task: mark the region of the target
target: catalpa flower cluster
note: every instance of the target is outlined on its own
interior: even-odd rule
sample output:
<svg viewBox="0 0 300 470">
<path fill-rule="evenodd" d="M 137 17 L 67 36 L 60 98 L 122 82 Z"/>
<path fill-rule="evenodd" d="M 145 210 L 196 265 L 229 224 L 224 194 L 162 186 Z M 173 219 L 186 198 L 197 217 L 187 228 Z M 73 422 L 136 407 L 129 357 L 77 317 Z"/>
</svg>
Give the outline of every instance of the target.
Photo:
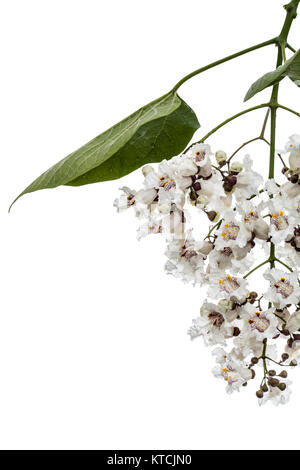
<svg viewBox="0 0 300 470">
<path fill-rule="evenodd" d="M 119 212 L 130 208 L 141 221 L 138 231 L 138 239 L 151 234 L 163 234 L 167 242 L 165 270 L 183 281 L 208 287 L 198 317 L 194 319 L 188 333 L 192 339 L 201 337 L 206 345 L 214 348 L 212 353 L 217 363 L 212 373 L 223 380 L 229 393 L 244 387 L 255 378 L 260 377 L 256 394 L 261 405 L 270 399 L 276 404 L 287 402 L 290 392 L 287 369 L 297 366 L 300 353 L 300 291 L 298 270 L 300 265 L 300 136 L 293 135 L 279 155 L 282 164 L 283 184 L 278 184 L 273 178 L 264 182 L 260 174 L 254 171 L 252 159 L 246 154 L 242 163 L 234 161 L 223 151 L 218 151 L 213 154 L 209 145 L 202 143 L 194 144 L 183 154 L 161 162 L 156 169 L 148 164 L 142 169 L 144 180 L 142 189 L 136 191 L 126 187 L 122 188 L 123 194 L 114 203 Z M 258 293 L 251 288 L 251 275 L 259 269 L 262 279 L 263 291 Z M 198 229 L 206 226 L 207 230 L 201 233 Z"/>
</svg>

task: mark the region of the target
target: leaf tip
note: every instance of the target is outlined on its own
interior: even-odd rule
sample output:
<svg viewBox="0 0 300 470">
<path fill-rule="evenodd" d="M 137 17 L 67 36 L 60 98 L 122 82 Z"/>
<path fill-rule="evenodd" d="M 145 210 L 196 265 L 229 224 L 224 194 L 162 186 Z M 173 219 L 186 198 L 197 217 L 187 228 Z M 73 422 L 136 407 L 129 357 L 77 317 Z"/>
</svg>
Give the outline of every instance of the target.
<svg viewBox="0 0 300 470">
<path fill-rule="evenodd" d="M 15 203 L 21 196 L 23 194 L 20 194 L 20 195 L 16 197 L 10 205 L 8 209 L 8 214 L 10 214 L 12 207 Z"/>
</svg>

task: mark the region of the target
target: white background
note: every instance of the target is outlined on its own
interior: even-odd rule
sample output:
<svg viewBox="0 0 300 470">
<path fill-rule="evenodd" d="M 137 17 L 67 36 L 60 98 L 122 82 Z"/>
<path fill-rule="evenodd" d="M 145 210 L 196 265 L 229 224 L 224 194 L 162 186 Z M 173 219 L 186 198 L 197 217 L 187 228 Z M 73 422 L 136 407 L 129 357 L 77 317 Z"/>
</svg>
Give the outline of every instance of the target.
<svg viewBox="0 0 300 470">
<path fill-rule="evenodd" d="M 225 395 L 224 383 L 212 377 L 213 358 L 200 340 L 191 343 L 185 332 L 196 315 L 205 293 L 164 275 L 164 242 L 155 236 L 139 243 L 136 239 L 137 222 L 131 214 L 117 215 L 112 205 L 121 185 L 138 186 L 142 179 L 139 171 L 121 180 L 82 187 L 46 190 L 21 198 L 8 216 L 8 205 L 34 178 L 54 163 L 144 104 L 165 93 L 183 76 L 200 66 L 278 34 L 284 19 L 283 0 L 222 1 L 180 0 L 140 0 L 1 1 L 0 23 L 1 57 L 1 263 L 2 267 L 0 337 L 0 447 L 6 449 L 92 449 L 299 449 L 298 417 L 300 410 L 300 380 L 295 373 L 292 400 L 286 407 L 275 408 L 270 404 L 260 408 L 254 395 L 255 384 L 232 396 Z M 276 49 L 272 46 L 225 64 L 191 80 L 182 87 L 180 94 L 196 111 L 202 126 L 197 135 L 202 135 L 219 122 L 243 108 L 243 96 L 254 80 L 274 67 Z M 246 139 L 258 135 L 264 113 L 258 111 L 233 123 L 209 140 L 213 150 L 221 148 L 230 152 Z M 282 147 L 290 134 L 299 132 L 299 120 L 280 111 L 277 146 Z M 281 86 L 280 101 L 299 110 L 299 90 L 286 79 Z M 267 174 L 268 151 L 264 143 L 256 143 L 249 148 L 258 169 Z M 290 43 L 299 48 L 299 18 L 290 35 Z M 267 101 L 270 93 L 268 89 L 252 100 L 250 106 Z M 261 271 L 252 276 L 252 288 L 259 288 Z"/>
</svg>

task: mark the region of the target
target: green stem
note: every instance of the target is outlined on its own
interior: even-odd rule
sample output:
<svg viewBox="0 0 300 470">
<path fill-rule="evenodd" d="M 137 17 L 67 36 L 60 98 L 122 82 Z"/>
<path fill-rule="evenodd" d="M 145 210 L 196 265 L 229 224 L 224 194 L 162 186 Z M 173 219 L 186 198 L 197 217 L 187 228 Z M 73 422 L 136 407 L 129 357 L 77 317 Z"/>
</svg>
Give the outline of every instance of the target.
<svg viewBox="0 0 300 470">
<path fill-rule="evenodd" d="M 284 24 L 276 42 L 278 47 L 276 68 L 280 66 L 282 63 L 284 55 L 284 48 L 286 44 L 291 25 L 294 19 L 297 15 L 297 10 L 300 0 L 293 0 L 285 6 L 287 12 Z M 279 83 L 276 83 L 273 87 L 270 102 L 271 125 L 270 134 L 270 146 L 269 169 L 269 179 L 274 179 L 275 161 L 276 130 L 276 116 L 278 105 L 278 99 Z M 277 260 L 275 253 L 275 245 L 271 241 L 270 248 L 270 255 L 269 260 L 271 269 L 275 267 L 275 260 Z"/>
<path fill-rule="evenodd" d="M 279 315 L 275 313 L 273 314 L 278 318 L 285 324 L 286 324 L 286 320 L 282 317 Z"/>
<path fill-rule="evenodd" d="M 246 199 L 247 200 L 251 200 L 259 195 L 255 194 L 252 194 L 251 196 Z M 259 192 L 260 195 L 262 193 L 266 191 L 263 189 L 262 188 Z"/>
<path fill-rule="evenodd" d="M 194 71 L 184 77 L 176 84 L 172 90 L 174 93 L 178 90 L 181 85 L 191 78 L 201 73 L 221 64 L 250 52 L 261 48 L 276 43 L 277 38 L 273 38 L 269 40 L 258 44 L 238 52 L 221 59 L 218 60 L 205 66 Z"/>
<path fill-rule="evenodd" d="M 283 364 L 278 362 L 267 356 L 265 356 L 265 359 L 271 361 L 276 364 L 282 367 L 294 367 L 290 364 Z"/>
<path fill-rule="evenodd" d="M 275 267 L 275 247 L 274 243 L 271 242 L 270 247 L 270 258 L 269 256 L 270 267 L 273 268 Z"/>
<path fill-rule="evenodd" d="M 287 39 L 293 20 L 296 18 L 297 14 L 297 10 L 300 0 L 291 0 L 289 3 L 284 6 L 287 12 L 286 16 L 285 21 L 280 34 L 278 38 L 280 43 L 287 44 Z"/>
<path fill-rule="evenodd" d="M 270 260 L 268 259 L 258 265 L 250 271 L 245 275 L 242 277 L 245 279 L 251 274 L 258 269 L 269 262 Z"/>
<path fill-rule="evenodd" d="M 227 163 L 229 164 L 233 157 L 244 147 L 249 144 L 253 142 L 261 139 L 260 137 L 256 137 L 254 138 L 249 140 L 245 142 L 239 147 L 235 150 L 228 160 Z"/>
<path fill-rule="evenodd" d="M 219 228 L 219 227 L 221 224 L 223 220 L 222 218 L 221 220 L 216 223 L 209 231 L 207 235 L 204 239 L 205 241 L 208 237 L 209 239 L 209 237 L 214 230 L 215 228 Z"/>
<path fill-rule="evenodd" d="M 288 43 L 287 42 L 286 47 L 294 53 L 297 51 Z"/>
<path fill-rule="evenodd" d="M 233 157 L 243 148 L 247 145 L 255 141 L 261 140 L 268 144 L 269 146 L 269 142 L 264 137 L 260 136 L 257 137 L 252 139 L 251 139 L 243 143 L 239 148 L 235 150 L 228 160 L 227 163 L 229 164 Z"/>
<path fill-rule="evenodd" d="M 300 113 L 292 109 L 282 105 L 278 104 L 278 107 L 287 111 L 294 114 L 299 117 L 300 117 Z"/>
<path fill-rule="evenodd" d="M 263 124 L 261 132 L 259 137 L 264 140 L 269 144 L 269 142 L 264 138 L 266 126 L 267 124 L 270 112 L 270 109 L 268 108 Z"/>
<path fill-rule="evenodd" d="M 266 354 L 267 344 L 267 340 L 264 340 L 263 350 L 262 353 L 261 357 L 263 361 L 264 376 L 262 381 L 261 384 L 265 381 L 268 373 L 266 362 Z"/>
<path fill-rule="evenodd" d="M 278 153 L 278 155 L 282 163 L 284 168 L 288 168 L 287 167 L 280 153 Z"/>
<path fill-rule="evenodd" d="M 214 133 L 225 125 L 232 121 L 233 120 L 245 114 L 261 108 L 267 107 L 270 104 L 266 103 L 264 103 L 247 109 L 240 112 L 232 116 L 224 121 L 214 128 L 209 132 L 198 142 L 196 143 L 201 143 L 203 142 Z"/>
<path fill-rule="evenodd" d="M 285 46 L 282 42 L 280 46 L 281 47 L 281 51 L 282 57 L 284 62 L 286 62 L 286 59 Z"/>
<path fill-rule="evenodd" d="M 279 263 L 285 267 L 291 272 L 293 272 L 293 269 L 289 266 L 276 257 L 275 257 L 274 261 L 278 262 Z"/>
</svg>

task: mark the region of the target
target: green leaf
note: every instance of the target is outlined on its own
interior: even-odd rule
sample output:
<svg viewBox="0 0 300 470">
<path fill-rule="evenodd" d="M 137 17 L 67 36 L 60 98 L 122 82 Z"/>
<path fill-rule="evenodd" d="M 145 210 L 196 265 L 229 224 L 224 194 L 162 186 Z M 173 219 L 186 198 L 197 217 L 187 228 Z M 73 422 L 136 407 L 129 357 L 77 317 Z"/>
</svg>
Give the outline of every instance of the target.
<svg viewBox="0 0 300 470">
<path fill-rule="evenodd" d="M 275 70 L 264 75 L 252 84 L 245 97 L 243 101 L 247 101 L 259 92 L 268 87 L 280 82 L 285 76 L 289 76 L 296 85 L 300 86 L 300 48 L 293 56 L 282 65 Z"/>
<path fill-rule="evenodd" d="M 158 162 L 165 158 L 168 159 L 180 153 L 185 147 L 200 124 L 193 110 L 173 91 L 148 104 L 92 140 L 50 168 L 25 189 L 16 199 L 13 203 L 24 194 L 47 188 L 54 188 L 61 185 L 78 186 L 98 182 L 116 179 L 128 174 L 143 165 L 153 162 Z"/>
<path fill-rule="evenodd" d="M 296 57 L 293 61 L 288 68 L 288 69 L 287 73 L 290 79 L 299 87 L 300 87 L 300 50 L 298 50 L 296 54 L 295 53 Z"/>
</svg>

